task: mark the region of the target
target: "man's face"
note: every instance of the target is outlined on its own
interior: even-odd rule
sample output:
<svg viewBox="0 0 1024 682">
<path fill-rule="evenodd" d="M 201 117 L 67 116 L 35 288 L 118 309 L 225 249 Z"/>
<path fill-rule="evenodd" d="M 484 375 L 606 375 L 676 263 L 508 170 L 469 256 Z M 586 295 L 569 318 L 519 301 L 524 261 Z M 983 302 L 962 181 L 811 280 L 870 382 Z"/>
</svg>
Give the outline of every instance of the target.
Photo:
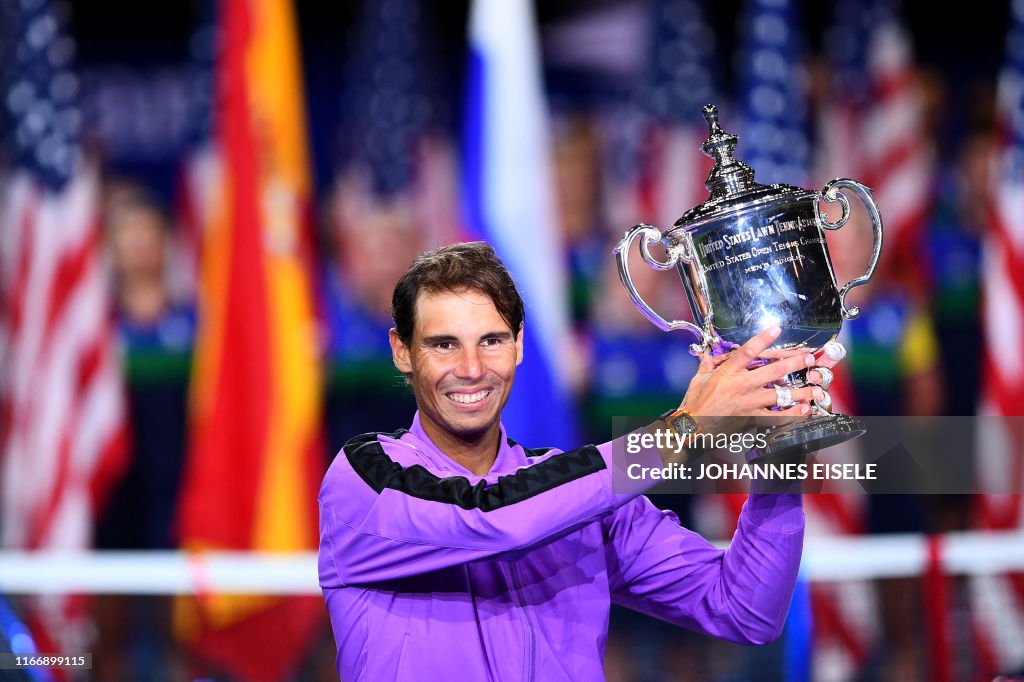
<svg viewBox="0 0 1024 682">
<path fill-rule="evenodd" d="M 510 394 L 516 367 L 522 360 L 522 333 L 515 334 L 498 312 L 489 296 L 479 291 L 464 290 L 420 294 L 416 303 L 416 319 L 410 346 L 403 344 L 393 328 L 390 337 L 394 362 L 398 369 L 410 376 L 420 411 L 421 422 L 428 431 L 443 432 L 461 440 L 478 438 L 499 424 L 500 414 Z"/>
<path fill-rule="evenodd" d="M 135 207 L 122 208 L 111 223 L 114 266 L 120 275 L 127 277 L 153 275 L 162 276 L 165 263 L 165 245 L 164 234 L 160 215 L 152 210 Z"/>
</svg>

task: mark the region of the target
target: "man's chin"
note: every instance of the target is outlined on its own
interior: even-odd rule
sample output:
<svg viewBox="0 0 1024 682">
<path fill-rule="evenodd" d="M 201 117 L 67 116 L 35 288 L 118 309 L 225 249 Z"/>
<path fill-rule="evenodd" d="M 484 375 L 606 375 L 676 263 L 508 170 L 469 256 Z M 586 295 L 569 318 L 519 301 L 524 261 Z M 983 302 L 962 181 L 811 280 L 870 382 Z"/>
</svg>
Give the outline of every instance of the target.
<svg viewBox="0 0 1024 682">
<path fill-rule="evenodd" d="M 470 441 L 479 440 L 487 436 L 491 430 L 496 424 L 496 420 L 489 418 L 482 418 L 479 420 L 461 420 L 449 422 L 449 429 L 451 433 L 460 439 L 466 441 Z"/>
</svg>

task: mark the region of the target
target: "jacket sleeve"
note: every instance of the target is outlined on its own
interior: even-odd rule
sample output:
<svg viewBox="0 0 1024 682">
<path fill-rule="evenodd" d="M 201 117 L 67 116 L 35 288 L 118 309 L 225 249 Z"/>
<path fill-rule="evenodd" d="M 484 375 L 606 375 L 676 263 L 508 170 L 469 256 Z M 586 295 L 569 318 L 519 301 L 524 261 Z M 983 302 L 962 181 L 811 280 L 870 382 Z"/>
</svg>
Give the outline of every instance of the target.
<svg viewBox="0 0 1024 682">
<path fill-rule="evenodd" d="M 614 602 L 683 627 L 744 644 L 766 644 L 776 639 L 782 632 L 797 577 L 802 550 L 804 523 L 800 495 L 752 495 L 743 507 L 736 532 L 727 550 L 719 549 L 694 532 L 681 527 L 674 513 L 657 510 L 647 498 L 636 499 L 605 520 L 610 586 Z"/>
<path fill-rule="evenodd" d="M 403 466 L 392 456 L 403 444 L 387 437 L 373 436 L 349 443 L 330 467 L 320 492 L 320 542 L 319 563 L 320 585 L 329 588 L 397 579 L 481 559 L 530 546 L 575 530 L 628 502 L 633 496 L 612 493 L 612 443 L 565 452 L 553 451 L 489 485 L 483 481 L 474 485 L 464 477 L 438 477 L 419 465 Z"/>
</svg>

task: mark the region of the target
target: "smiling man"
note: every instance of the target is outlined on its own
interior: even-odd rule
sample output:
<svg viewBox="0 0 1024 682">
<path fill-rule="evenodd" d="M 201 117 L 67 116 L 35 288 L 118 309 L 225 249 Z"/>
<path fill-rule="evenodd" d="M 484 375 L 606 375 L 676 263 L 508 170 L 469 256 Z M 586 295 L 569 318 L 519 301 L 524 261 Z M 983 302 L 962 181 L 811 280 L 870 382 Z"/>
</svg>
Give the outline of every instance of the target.
<svg viewBox="0 0 1024 682">
<path fill-rule="evenodd" d="M 397 327 L 389 331 L 395 366 L 408 377 L 417 398 L 420 425 L 427 436 L 440 450 L 474 474 L 485 475 L 493 464 L 500 425 L 500 413 L 511 392 L 516 367 L 522 360 L 522 334 L 512 332 L 511 324 L 496 307 L 486 290 L 465 286 L 454 290 L 424 291 L 414 298 L 408 317 L 404 313 L 405 300 L 395 302 L 396 318 L 403 320 L 402 331 Z M 522 321 L 521 302 L 501 301 L 508 317 Z M 506 282 L 480 283 L 495 292 L 507 290 Z M 482 278 L 488 277 L 484 271 L 477 274 Z M 412 329 L 405 328 L 413 321 Z"/>
<path fill-rule="evenodd" d="M 393 295 L 394 328 L 389 334 L 395 365 L 410 381 L 419 409 L 409 430 L 358 436 L 345 445 L 328 471 L 319 495 L 321 534 L 319 574 L 337 645 L 337 669 L 343 680 L 600 680 L 611 604 L 615 602 L 682 626 L 738 642 L 761 645 L 777 638 L 784 623 L 801 555 L 804 522 L 800 494 L 750 494 L 730 548 L 722 551 L 680 525 L 674 514 L 657 510 L 644 496 L 615 494 L 612 489 L 612 443 L 566 451 L 525 448 L 506 433 L 500 419 L 522 357 L 523 303 L 511 277 L 489 245 L 477 242 L 446 247 L 420 256 L 398 282 Z M 768 386 L 784 375 L 814 365 L 814 357 L 801 353 L 750 371 L 747 366 L 780 334 L 778 328 L 767 330 L 725 358 L 704 357 L 679 409 L 658 427 L 683 429 L 719 417 L 808 414 L 810 399 L 825 397 L 816 386 L 792 391 L 793 406 L 775 412 L 780 394 Z M 544 396 L 536 396 L 537 410 L 544 410 Z"/>
</svg>

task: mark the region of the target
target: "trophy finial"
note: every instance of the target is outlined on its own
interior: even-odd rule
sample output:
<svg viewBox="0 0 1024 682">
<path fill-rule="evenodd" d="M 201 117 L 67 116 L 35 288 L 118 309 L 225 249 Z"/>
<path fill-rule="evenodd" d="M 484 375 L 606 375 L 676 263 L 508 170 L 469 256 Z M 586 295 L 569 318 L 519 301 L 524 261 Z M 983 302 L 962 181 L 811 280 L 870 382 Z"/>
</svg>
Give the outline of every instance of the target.
<svg viewBox="0 0 1024 682">
<path fill-rule="evenodd" d="M 718 119 L 718 110 L 716 106 L 712 104 L 706 104 L 703 108 L 703 115 L 709 126 L 709 135 L 712 136 L 723 134 Z"/>
<path fill-rule="evenodd" d="M 709 103 L 702 108 L 703 115 L 709 126 L 709 136 L 700 148 L 706 156 L 715 160 L 715 164 L 704 186 L 711 192 L 712 199 L 745 191 L 754 185 L 754 172 L 750 167 L 734 158 L 734 151 L 738 141 L 737 136 L 724 131 L 719 123 L 717 106 Z"/>
</svg>

